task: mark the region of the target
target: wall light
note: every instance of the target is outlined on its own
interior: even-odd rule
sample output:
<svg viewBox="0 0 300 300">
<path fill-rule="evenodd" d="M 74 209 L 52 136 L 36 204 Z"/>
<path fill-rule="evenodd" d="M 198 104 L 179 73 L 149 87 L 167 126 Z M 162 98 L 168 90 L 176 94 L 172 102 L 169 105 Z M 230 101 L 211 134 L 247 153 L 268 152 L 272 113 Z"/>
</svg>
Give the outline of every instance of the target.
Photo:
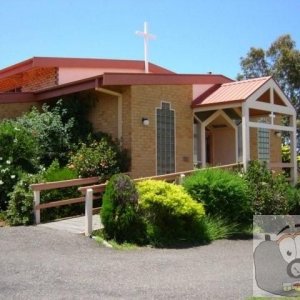
<svg viewBox="0 0 300 300">
<path fill-rule="evenodd" d="M 142 124 L 145 126 L 149 126 L 150 123 L 148 118 L 143 117 L 142 120 Z"/>
<path fill-rule="evenodd" d="M 275 134 L 279 139 L 282 135 L 281 131 L 275 131 L 274 135 Z"/>
</svg>

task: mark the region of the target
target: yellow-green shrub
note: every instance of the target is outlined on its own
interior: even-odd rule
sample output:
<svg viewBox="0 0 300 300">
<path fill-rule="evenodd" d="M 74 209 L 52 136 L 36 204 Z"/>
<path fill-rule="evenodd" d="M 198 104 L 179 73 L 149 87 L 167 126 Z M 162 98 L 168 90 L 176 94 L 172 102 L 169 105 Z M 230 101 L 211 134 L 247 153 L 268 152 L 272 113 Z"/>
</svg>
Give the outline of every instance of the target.
<svg viewBox="0 0 300 300">
<path fill-rule="evenodd" d="M 205 212 L 202 204 L 196 202 L 188 195 L 182 187 L 162 181 L 147 180 L 138 183 L 137 188 L 139 195 L 139 205 L 146 224 L 148 238 L 150 243 L 156 245 L 164 245 L 175 242 L 187 241 L 190 242 L 199 242 L 206 239 L 206 235 L 203 224 L 203 219 Z"/>
</svg>

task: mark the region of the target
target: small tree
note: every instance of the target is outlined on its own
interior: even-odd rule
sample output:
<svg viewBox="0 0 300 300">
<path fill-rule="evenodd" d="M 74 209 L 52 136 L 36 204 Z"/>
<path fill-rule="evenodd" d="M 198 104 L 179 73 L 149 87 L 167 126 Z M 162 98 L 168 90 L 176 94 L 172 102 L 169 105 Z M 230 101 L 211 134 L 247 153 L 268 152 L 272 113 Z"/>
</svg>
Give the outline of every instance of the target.
<svg viewBox="0 0 300 300">
<path fill-rule="evenodd" d="M 44 104 L 40 113 L 36 107 L 33 107 L 31 111 L 25 114 L 21 117 L 17 119 L 17 123 L 28 130 L 34 137 L 37 140 L 39 148 L 39 160 L 42 165 L 49 166 L 53 160 L 58 159 L 60 165 L 67 165 L 69 151 L 72 149 L 71 138 L 71 131 L 74 121 L 73 117 L 64 122 L 63 123 L 63 118 L 66 113 L 66 110 L 61 108 L 61 101 L 58 101 L 56 105 L 51 110 L 48 105 Z"/>
<path fill-rule="evenodd" d="M 238 75 L 238 79 L 245 79 L 264 76 L 273 76 L 279 84 L 281 88 L 292 102 L 296 109 L 299 117 L 300 111 L 300 52 L 296 47 L 295 41 L 287 34 L 278 37 L 270 46 L 267 50 L 260 48 L 252 47 L 245 57 L 242 57 L 240 62 L 242 73 Z"/>
</svg>

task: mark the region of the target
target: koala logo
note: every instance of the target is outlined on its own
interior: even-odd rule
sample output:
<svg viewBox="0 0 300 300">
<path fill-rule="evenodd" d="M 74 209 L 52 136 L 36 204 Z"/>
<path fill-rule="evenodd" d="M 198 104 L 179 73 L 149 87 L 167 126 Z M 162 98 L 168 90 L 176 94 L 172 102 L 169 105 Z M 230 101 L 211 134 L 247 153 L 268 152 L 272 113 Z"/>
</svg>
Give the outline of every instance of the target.
<svg viewBox="0 0 300 300">
<path fill-rule="evenodd" d="M 255 279 L 258 287 L 263 290 L 276 295 L 285 296 L 300 296 L 300 231 L 297 231 L 297 227 L 300 227 L 300 223 L 292 226 L 287 225 L 280 230 L 277 234 L 265 234 L 265 240 L 260 243 L 255 249 L 254 253 Z"/>
</svg>

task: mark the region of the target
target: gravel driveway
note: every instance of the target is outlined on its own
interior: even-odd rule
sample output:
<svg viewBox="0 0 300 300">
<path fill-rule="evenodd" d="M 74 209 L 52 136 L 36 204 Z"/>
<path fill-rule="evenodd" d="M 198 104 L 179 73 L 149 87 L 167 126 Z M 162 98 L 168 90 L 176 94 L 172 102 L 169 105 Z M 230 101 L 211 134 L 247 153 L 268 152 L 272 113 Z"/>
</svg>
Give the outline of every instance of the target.
<svg viewBox="0 0 300 300">
<path fill-rule="evenodd" d="M 0 299 L 202 299 L 244 299 L 252 295 L 252 241 L 231 241 L 225 240 L 217 241 L 207 246 L 184 249 L 153 249 L 147 248 L 125 251 L 115 250 L 99 246 L 94 240 L 70 233 L 46 228 L 32 226 L 28 227 L 0 228 Z"/>
</svg>

